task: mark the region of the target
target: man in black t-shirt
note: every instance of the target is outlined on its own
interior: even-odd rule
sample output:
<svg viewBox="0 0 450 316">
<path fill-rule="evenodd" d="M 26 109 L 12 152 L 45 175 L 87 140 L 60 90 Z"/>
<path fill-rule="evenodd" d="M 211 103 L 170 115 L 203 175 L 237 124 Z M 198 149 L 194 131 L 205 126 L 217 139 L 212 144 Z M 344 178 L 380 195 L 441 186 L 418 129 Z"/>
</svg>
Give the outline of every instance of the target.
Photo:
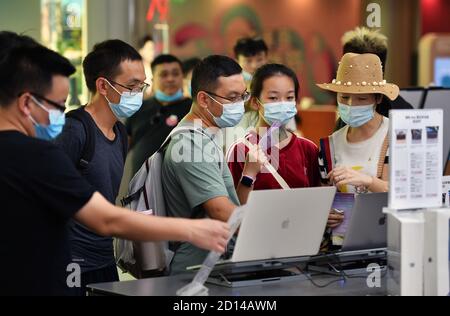
<svg viewBox="0 0 450 316">
<path fill-rule="evenodd" d="M 227 225 L 216 221 L 200 220 L 193 221 L 141 215 L 112 205 L 85 180 L 79 174 L 66 154 L 47 140 L 54 138 L 60 133 L 64 124 L 64 106 L 69 90 L 69 77 L 75 70 L 68 60 L 40 45 L 17 47 L 6 53 L 8 57 L 0 59 L 0 175 L 0 198 L 2 202 L 0 228 L 0 247 L 2 255 L 0 262 L 0 295 L 68 295 L 71 286 L 79 286 L 76 275 L 77 269 L 70 265 L 67 224 L 71 217 L 102 236 L 115 236 L 133 240 L 187 240 L 204 248 L 223 252 L 229 232 Z"/>
<path fill-rule="evenodd" d="M 133 153 L 132 167 L 134 175 L 138 171 L 146 160 L 158 150 L 170 133 L 189 112 L 192 104 L 192 99 L 186 98 L 183 92 L 183 78 L 182 65 L 181 61 L 174 56 L 170 55 L 159 55 L 152 63 L 155 96 L 145 101 L 139 111 L 127 121 L 126 125 Z"/>
</svg>

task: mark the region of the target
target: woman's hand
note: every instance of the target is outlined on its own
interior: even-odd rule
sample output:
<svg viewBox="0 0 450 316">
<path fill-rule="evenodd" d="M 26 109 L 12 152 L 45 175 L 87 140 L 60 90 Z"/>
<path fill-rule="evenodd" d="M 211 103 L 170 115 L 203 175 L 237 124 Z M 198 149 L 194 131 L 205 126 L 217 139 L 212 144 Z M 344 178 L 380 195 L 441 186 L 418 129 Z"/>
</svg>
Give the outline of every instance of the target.
<svg viewBox="0 0 450 316">
<path fill-rule="evenodd" d="M 256 145 L 252 145 L 250 146 L 249 147 L 249 152 L 247 153 L 246 162 L 244 167 L 243 174 L 244 175 L 250 176 L 254 178 L 261 172 L 262 167 L 266 164 L 268 160 L 266 156 L 260 148 Z"/>
<path fill-rule="evenodd" d="M 342 213 L 340 213 L 333 209 L 330 212 L 327 224 L 327 228 L 329 228 L 333 229 L 341 225 L 344 220 L 344 214 Z"/>
<path fill-rule="evenodd" d="M 335 184 L 337 187 L 345 185 L 352 185 L 356 187 L 364 187 L 368 188 L 372 185 L 373 181 L 373 177 L 360 172 L 348 167 L 338 167 L 332 170 L 328 175 L 330 182 Z"/>
</svg>

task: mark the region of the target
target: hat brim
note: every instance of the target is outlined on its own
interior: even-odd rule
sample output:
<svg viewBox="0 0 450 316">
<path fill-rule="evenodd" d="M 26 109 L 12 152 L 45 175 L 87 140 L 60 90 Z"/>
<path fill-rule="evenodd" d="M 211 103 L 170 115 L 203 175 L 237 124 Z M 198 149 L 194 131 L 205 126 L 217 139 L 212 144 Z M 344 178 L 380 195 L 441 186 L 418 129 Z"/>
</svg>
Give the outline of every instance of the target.
<svg viewBox="0 0 450 316">
<path fill-rule="evenodd" d="M 316 85 L 322 89 L 338 93 L 361 94 L 383 94 L 391 100 L 395 100 L 399 95 L 399 91 L 400 91 L 398 86 L 394 84 L 387 84 L 380 86 L 365 86 L 359 85 L 361 86 L 351 85 L 353 86 L 339 85 L 331 83 L 329 84 L 318 84 Z"/>
</svg>

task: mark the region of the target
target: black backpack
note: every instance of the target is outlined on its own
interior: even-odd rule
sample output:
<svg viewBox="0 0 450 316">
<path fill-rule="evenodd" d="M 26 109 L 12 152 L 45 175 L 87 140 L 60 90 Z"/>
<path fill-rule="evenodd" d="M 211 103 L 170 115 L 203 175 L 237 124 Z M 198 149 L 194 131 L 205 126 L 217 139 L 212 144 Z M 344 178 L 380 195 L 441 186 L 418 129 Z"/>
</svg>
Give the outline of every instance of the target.
<svg viewBox="0 0 450 316">
<path fill-rule="evenodd" d="M 83 152 L 77 165 L 77 169 L 81 171 L 87 169 L 89 165 L 93 158 L 95 152 L 96 140 L 95 134 L 96 126 L 94 121 L 88 112 L 85 111 L 85 107 L 81 107 L 78 109 L 74 110 L 67 113 L 66 116 L 68 118 L 74 119 L 82 123 L 85 131 L 86 136 L 86 140 L 84 146 Z M 115 136 L 120 138 L 122 144 L 124 163 L 128 153 L 128 137 L 127 132 L 125 126 L 121 122 L 117 122 L 116 125 L 118 128 L 120 134 Z"/>
</svg>

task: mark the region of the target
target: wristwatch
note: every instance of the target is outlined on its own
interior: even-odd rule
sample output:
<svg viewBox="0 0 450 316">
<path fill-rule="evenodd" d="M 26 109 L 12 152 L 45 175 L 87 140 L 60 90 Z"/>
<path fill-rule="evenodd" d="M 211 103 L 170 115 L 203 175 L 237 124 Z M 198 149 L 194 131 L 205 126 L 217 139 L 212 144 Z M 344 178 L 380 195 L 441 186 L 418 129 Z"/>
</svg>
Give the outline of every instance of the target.
<svg viewBox="0 0 450 316">
<path fill-rule="evenodd" d="M 245 186 L 250 188 L 254 185 L 255 179 L 249 176 L 245 175 L 243 175 L 240 182 L 241 182 L 241 184 Z"/>
</svg>

